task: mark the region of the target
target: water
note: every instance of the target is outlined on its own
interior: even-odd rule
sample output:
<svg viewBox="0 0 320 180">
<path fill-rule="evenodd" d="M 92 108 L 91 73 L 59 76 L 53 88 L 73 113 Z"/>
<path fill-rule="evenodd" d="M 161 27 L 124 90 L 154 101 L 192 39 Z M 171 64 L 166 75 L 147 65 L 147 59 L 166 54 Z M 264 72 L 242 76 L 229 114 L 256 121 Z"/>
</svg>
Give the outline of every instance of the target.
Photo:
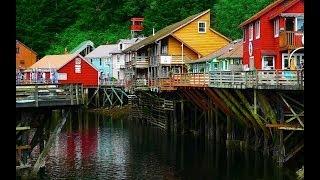
<svg viewBox="0 0 320 180">
<path fill-rule="evenodd" d="M 228 150 L 222 145 L 216 145 L 212 142 L 203 138 L 170 136 L 158 128 L 149 126 L 145 126 L 135 122 L 123 120 L 112 120 L 108 117 L 90 113 L 87 113 L 79 119 L 75 116 L 68 120 L 63 130 L 56 140 L 55 144 L 46 161 L 45 173 L 40 175 L 44 179 L 216 179 L 220 180 L 227 179 L 243 180 L 254 179 L 295 179 L 294 172 L 284 168 L 278 169 L 271 159 L 263 157 L 260 153 L 250 151 Z"/>
</svg>

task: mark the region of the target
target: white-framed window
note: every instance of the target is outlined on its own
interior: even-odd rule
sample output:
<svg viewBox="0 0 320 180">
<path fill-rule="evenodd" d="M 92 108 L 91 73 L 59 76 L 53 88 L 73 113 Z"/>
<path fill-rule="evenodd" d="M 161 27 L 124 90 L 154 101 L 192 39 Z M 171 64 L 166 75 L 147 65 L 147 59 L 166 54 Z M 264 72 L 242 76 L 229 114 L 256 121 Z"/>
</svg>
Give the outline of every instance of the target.
<svg viewBox="0 0 320 180">
<path fill-rule="evenodd" d="M 274 22 L 274 37 L 278 37 L 279 35 L 279 19 L 275 19 Z"/>
<path fill-rule="evenodd" d="M 243 44 L 246 40 L 246 28 L 243 28 Z"/>
<path fill-rule="evenodd" d="M 274 63 L 275 57 L 273 56 L 263 56 L 262 59 L 262 69 L 265 70 L 274 70 L 275 68 L 275 61 Z"/>
<path fill-rule="evenodd" d="M 255 38 L 258 39 L 260 38 L 260 21 L 261 20 L 255 22 Z"/>
<path fill-rule="evenodd" d="M 302 69 L 304 62 L 304 53 L 294 53 L 292 56 L 292 57 L 295 61 L 297 70 L 298 69 Z M 282 53 L 282 68 L 283 70 L 287 70 L 290 69 L 290 64 L 288 60 L 288 54 L 286 53 Z"/>
<path fill-rule="evenodd" d="M 198 33 L 206 33 L 206 22 L 204 21 L 199 21 L 198 24 Z"/>
<path fill-rule="evenodd" d="M 250 24 L 249 27 L 249 41 L 252 41 L 253 39 L 253 24 Z"/>
<path fill-rule="evenodd" d="M 304 29 L 304 17 L 302 16 L 298 16 L 297 18 L 296 16 L 295 23 L 295 31 L 302 31 L 303 33 Z"/>
</svg>

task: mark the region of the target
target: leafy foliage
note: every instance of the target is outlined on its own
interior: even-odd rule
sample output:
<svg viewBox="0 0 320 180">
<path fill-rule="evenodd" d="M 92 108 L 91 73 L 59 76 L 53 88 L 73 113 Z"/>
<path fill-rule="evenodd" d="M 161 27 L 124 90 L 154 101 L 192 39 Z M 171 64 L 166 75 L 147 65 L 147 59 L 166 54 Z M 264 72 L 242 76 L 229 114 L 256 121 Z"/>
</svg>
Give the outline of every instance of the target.
<svg viewBox="0 0 320 180">
<path fill-rule="evenodd" d="M 243 35 L 238 25 L 242 22 L 271 2 L 273 0 L 174 0 L 76 0 L 16 0 L 16 33 L 17 39 L 23 42 L 37 52 L 41 58 L 46 54 L 59 54 L 64 52 L 65 48 L 69 51 L 85 40 L 90 40 L 94 42 L 96 46 L 107 43 L 115 43 L 118 39 L 131 37 L 129 29 L 131 17 L 145 17 L 143 34 L 146 36 L 151 35 L 153 27 L 157 31 L 170 24 L 174 23 L 194 14 L 198 13 L 207 9 L 212 9 L 212 26 L 224 35 L 233 39 L 239 38 Z"/>
</svg>

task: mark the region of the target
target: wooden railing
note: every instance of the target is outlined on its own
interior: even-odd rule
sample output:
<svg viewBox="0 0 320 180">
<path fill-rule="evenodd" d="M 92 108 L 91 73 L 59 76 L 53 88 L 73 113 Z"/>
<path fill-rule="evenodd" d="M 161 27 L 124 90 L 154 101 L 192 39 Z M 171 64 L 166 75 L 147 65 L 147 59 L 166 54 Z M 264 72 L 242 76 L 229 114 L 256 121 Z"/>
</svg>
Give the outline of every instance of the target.
<svg viewBox="0 0 320 180">
<path fill-rule="evenodd" d="M 125 85 L 124 80 L 100 80 L 100 86 L 124 86 Z"/>
<path fill-rule="evenodd" d="M 79 105 L 83 104 L 83 86 L 80 84 L 70 84 L 66 85 L 54 84 L 30 84 L 26 85 L 16 85 L 16 108 L 29 107 L 41 107 L 58 106 L 75 105 Z"/>
<path fill-rule="evenodd" d="M 209 74 L 207 73 L 185 73 L 183 74 L 174 74 L 172 78 L 173 84 L 176 86 L 208 86 L 209 82 Z"/>
<path fill-rule="evenodd" d="M 171 59 L 171 62 L 169 63 L 168 64 L 184 64 L 186 60 L 187 61 L 191 61 L 191 57 L 190 59 L 189 57 L 185 55 L 182 57 L 182 55 L 167 55 L 168 58 Z M 163 57 L 166 57 L 166 55 L 161 56 Z M 166 64 L 168 63 L 159 63 L 162 64 Z M 158 61 L 159 62 L 161 62 L 159 58 Z M 160 59 L 162 57 L 160 56 L 159 56 Z"/>
<path fill-rule="evenodd" d="M 171 86 L 172 87 L 187 86 L 204 87 L 208 86 L 210 87 L 225 88 L 246 89 L 244 88 L 267 89 L 281 89 L 304 90 L 304 70 L 297 70 L 293 71 L 287 70 L 258 70 L 256 71 L 212 71 L 209 73 L 196 73 L 174 74 L 172 78 L 166 79 L 162 79 L 160 86 L 167 87 Z"/>
<path fill-rule="evenodd" d="M 134 68 L 147 68 L 149 65 L 149 57 L 147 56 L 139 56 L 135 57 L 132 61 L 132 65 L 136 67 Z"/>
<path fill-rule="evenodd" d="M 279 35 L 279 47 L 282 49 L 293 49 L 304 46 L 302 44 L 302 38 L 303 34 L 302 32 L 292 31 L 281 31 Z"/>
</svg>

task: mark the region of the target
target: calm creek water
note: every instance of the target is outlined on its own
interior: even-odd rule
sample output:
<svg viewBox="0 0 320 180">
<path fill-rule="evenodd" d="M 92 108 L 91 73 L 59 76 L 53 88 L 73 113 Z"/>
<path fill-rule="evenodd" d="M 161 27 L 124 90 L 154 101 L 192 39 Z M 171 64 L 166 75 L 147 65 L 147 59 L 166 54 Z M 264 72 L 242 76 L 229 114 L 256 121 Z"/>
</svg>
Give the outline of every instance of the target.
<svg viewBox="0 0 320 180">
<path fill-rule="evenodd" d="M 161 130 L 155 127 L 142 125 L 137 122 L 125 120 L 112 120 L 106 116 L 103 116 L 96 113 L 85 113 L 79 118 L 73 115 L 66 123 L 47 159 L 44 171 L 41 175 L 42 179 L 214 179 L 218 180 L 229 179 L 241 180 L 256 179 L 295 179 L 294 172 L 287 169 L 280 169 L 272 162 L 270 158 L 264 158 L 261 153 L 251 152 L 253 151 L 228 150 L 222 145 L 217 145 L 207 139 L 184 136 L 170 136 Z"/>
</svg>

